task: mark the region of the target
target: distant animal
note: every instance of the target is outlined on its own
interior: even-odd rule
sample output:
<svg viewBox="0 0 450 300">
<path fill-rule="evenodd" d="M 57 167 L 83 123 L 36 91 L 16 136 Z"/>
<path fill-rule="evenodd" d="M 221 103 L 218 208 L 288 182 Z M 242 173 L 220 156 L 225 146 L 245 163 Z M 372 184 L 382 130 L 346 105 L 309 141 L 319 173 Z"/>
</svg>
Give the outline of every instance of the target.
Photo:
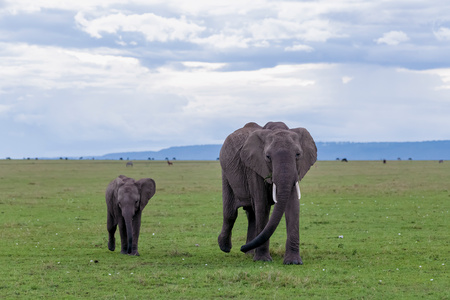
<svg viewBox="0 0 450 300">
<path fill-rule="evenodd" d="M 121 175 L 110 182 L 106 190 L 105 196 L 107 207 L 107 228 L 109 235 L 108 250 L 115 251 L 115 239 L 114 235 L 118 224 L 121 238 L 121 253 L 124 254 L 139 256 L 138 249 L 138 241 L 141 223 L 141 217 L 142 211 L 148 203 L 149 199 L 155 194 L 156 188 L 155 181 L 150 178 L 144 178 L 136 181 L 123 175 Z"/>
<path fill-rule="evenodd" d="M 386 159 L 384 159 L 383 162 L 383 164 L 386 164 Z"/>
<path fill-rule="evenodd" d="M 344 162 L 348 162 L 349 161 L 345 158 L 344 158 L 340 161 Z"/>
<path fill-rule="evenodd" d="M 173 165 L 173 163 L 171 161 L 167 160 L 167 162 L 169 166 Z"/>
<path fill-rule="evenodd" d="M 444 163 L 444 160 L 439 160 L 439 163 Z"/>
<path fill-rule="evenodd" d="M 308 131 L 304 128 L 297 128 L 289 129 L 283 122 L 269 122 L 263 128 L 255 123 L 249 123 L 229 135 L 226 139 L 220 151 L 220 161 L 222 172 L 223 225 L 218 240 L 220 249 L 225 252 L 230 252 L 232 245 L 231 238 L 239 207 L 243 207 L 246 212 L 248 224 L 246 245 L 241 246 L 241 252 L 251 252 L 255 261 L 272 261 L 269 249 L 269 241 L 284 213 L 286 221 L 287 237 L 283 264 L 303 264 L 299 251 L 299 206 L 300 190 L 298 181 L 302 179 L 317 159 L 317 149 L 313 139 Z M 269 218 L 272 204 L 274 207 L 273 212 Z"/>
<path fill-rule="evenodd" d="M 133 167 L 133 162 L 132 161 L 128 161 L 126 164 L 126 167 Z"/>
</svg>

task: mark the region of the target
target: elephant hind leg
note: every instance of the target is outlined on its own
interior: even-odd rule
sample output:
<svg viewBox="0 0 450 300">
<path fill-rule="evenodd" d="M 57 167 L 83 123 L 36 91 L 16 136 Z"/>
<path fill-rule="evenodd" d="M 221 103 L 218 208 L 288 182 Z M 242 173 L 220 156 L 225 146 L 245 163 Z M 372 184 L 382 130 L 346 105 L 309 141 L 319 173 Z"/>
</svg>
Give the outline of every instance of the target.
<svg viewBox="0 0 450 300">
<path fill-rule="evenodd" d="M 231 237 L 232 233 L 232 229 L 236 220 L 238 215 L 238 211 L 235 206 L 236 200 L 232 190 L 227 180 L 223 177 L 223 189 L 222 193 L 223 201 L 223 224 L 221 232 L 218 238 L 219 247 L 223 251 L 229 253 L 232 247 Z"/>
</svg>

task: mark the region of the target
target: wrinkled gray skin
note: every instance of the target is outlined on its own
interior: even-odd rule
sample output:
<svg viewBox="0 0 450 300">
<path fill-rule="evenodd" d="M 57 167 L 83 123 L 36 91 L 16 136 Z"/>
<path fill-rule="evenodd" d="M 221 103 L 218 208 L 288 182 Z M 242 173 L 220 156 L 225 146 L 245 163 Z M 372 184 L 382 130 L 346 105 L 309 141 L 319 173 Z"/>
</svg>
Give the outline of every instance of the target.
<svg viewBox="0 0 450 300">
<path fill-rule="evenodd" d="M 263 128 L 255 123 L 249 123 L 228 136 L 223 145 L 220 152 L 220 161 L 222 169 L 223 204 L 223 226 L 218 239 L 220 249 L 226 253 L 232 249 L 231 232 L 238 214 L 238 208 L 242 207 L 246 212 L 248 220 L 247 243 L 241 247 L 241 251 L 245 252 L 254 251 L 254 261 L 272 261 L 269 251 L 269 239 L 274 232 L 284 213 L 286 218 L 287 234 L 286 249 L 284 259 L 284 264 L 303 264 L 299 252 L 299 201 L 295 186 L 296 182 L 302 179 L 317 159 L 317 149 L 313 139 L 307 130 L 303 128 L 289 129 L 283 122 L 269 122 Z M 275 182 L 277 203 L 275 204 L 272 198 L 273 183 Z M 271 205 L 275 206 L 270 217 Z"/>
<path fill-rule="evenodd" d="M 121 238 L 121 253 L 126 254 L 139 256 L 138 249 L 138 241 L 141 222 L 141 217 L 142 211 L 147 204 L 149 200 L 155 193 L 156 186 L 154 180 L 150 178 L 146 178 L 136 181 L 123 175 L 121 175 L 110 182 L 106 190 L 107 218 L 107 229 L 109 233 L 109 238 L 108 247 L 110 251 L 115 251 L 115 239 L 114 235 L 118 224 Z"/>
</svg>

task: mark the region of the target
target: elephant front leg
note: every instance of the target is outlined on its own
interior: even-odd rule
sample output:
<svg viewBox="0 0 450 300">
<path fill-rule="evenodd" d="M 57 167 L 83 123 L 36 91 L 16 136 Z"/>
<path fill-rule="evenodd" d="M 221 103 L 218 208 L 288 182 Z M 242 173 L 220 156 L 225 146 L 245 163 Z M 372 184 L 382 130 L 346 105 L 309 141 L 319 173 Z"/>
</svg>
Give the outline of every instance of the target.
<svg viewBox="0 0 450 300">
<path fill-rule="evenodd" d="M 140 211 L 134 216 L 133 221 L 133 241 L 131 253 L 129 255 L 139 256 L 140 255 L 138 251 L 138 241 L 140 232 L 141 220 L 141 211 Z"/>
<path fill-rule="evenodd" d="M 270 214 L 270 208 L 269 198 L 271 194 L 270 190 L 263 181 L 258 178 L 258 179 L 249 180 L 250 184 L 250 190 L 252 191 L 254 207 L 255 207 L 255 237 L 261 233 L 265 227 L 268 222 Z M 254 261 L 272 261 L 269 249 L 270 243 L 270 239 L 266 242 L 257 248 L 255 250 Z"/>
<path fill-rule="evenodd" d="M 223 188 L 222 192 L 223 204 L 223 224 L 221 232 L 218 238 L 218 243 L 221 250 L 227 253 L 231 251 L 232 245 L 231 239 L 232 229 L 234 225 L 238 215 L 238 211 L 235 207 L 235 198 L 230 186 L 225 178 L 223 180 Z"/>
<path fill-rule="evenodd" d="M 119 229 L 121 240 L 121 254 L 128 254 L 128 247 L 127 234 L 125 222 L 123 218 L 123 216 L 119 221 L 118 226 L 119 224 Z"/>
<path fill-rule="evenodd" d="M 254 261 L 272 261 L 272 258 L 270 254 L 269 248 L 270 244 L 270 240 L 266 240 L 268 241 L 263 244 L 255 249 Z M 263 210 L 258 213 L 256 213 L 256 226 L 258 234 L 263 230 L 268 221 L 270 213 L 270 207 L 267 207 L 267 208 Z"/>
<path fill-rule="evenodd" d="M 108 214 L 107 221 L 107 228 L 109 235 L 108 248 L 110 251 L 114 251 L 115 249 L 115 233 L 117 228 L 117 224 L 115 224 L 114 219 L 110 214 Z"/>
<path fill-rule="evenodd" d="M 253 240 L 256 236 L 256 222 L 255 213 L 252 207 L 244 207 L 245 212 L 246 212 L 248 223 L 247 234 L 247 238 L 246 243 L 248 243 Z M 245 253 L 247 254 L 251 254 L 253 255 L 255 254 L 255 250 L 253 249 Z"/>
<path fill-rule="evenodd" d="M 302 265 L 303 263 L 299 253 L 299 201 L 297 197 L 293 197 L 288 203 L 286 208 L 285 219 L 286 217 L 287 236 L 285 254 L 283 264 L 291 264 Z"/>
</svg>

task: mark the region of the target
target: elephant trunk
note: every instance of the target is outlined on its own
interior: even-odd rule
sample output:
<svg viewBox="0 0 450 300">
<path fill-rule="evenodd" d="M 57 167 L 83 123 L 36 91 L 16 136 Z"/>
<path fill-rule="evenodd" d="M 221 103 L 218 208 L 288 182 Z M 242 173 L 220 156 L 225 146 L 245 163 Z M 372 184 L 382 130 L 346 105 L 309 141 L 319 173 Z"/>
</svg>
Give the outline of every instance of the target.
<svg viewBox="0 0 450 300">
<path fill-rule="evenodd" d="M 242 246 L 240 250 L 243 252 L 247 252 L 260 246 L 267 242 L 272 235 L 276 229 L 285 211 L 288 201 L 290 201 L 296 190 L 295 184 L 297 181 L 297 177 L 296 173 L 286 171 L 292 168 L 287 168 L 287 165 L 284 165 L 280 168 L 283 172 L 279 172 L 278 176 L 274 176 L 277 174 L 274 169 L 273 184 L 273 188 L 275 191 L 273 196 L 276 201 L 272 214 L 267 224 L 258 236 L 248 243 Z"/>
<path fill-rule="evenodd" d="M 127 254 L 129 254 L 132 252 L 133 238 L 133 231 L 132 220 L 132 216 L 128 214 L 125 217 L 124 215 L 126 229 L 127 237 Z"/>
<path fill-rule="evenodd" d="M 254 239 L 245 245 L 242 246 L 240 250 L 245 253 L 262 245 L 269 240 L 269 239 L 275 231 L 284 213 L 286 207 L 287 201 L 284 200 L 282 201 L 280 196 L 278 196 L 279 200 L 277 204 L 275 204 L 274 210 L 271 217 L 269 221 L 261 233 Z"/>
</svg>

